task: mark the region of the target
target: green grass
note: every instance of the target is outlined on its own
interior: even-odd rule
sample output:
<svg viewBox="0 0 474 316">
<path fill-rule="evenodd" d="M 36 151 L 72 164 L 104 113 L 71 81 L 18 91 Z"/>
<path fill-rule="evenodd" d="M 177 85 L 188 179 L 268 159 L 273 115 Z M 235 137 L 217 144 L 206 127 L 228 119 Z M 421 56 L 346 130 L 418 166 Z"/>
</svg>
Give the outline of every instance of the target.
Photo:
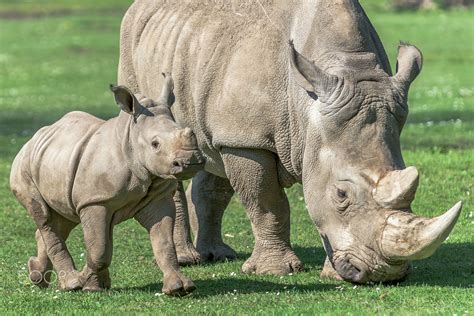
<svg viewBox="0 0 474 316">
<path fill-rule="evenodd" d="M 306 265 L 306 272 L 281 277 L 246 275 L 240 273 L 240 266 L 252 250 L 253 240 L 249 222 L 240 203 L 234 198 L 224 218 L 224 239 L 238 251 L 239 259 L 233 262 L 184 268 L 184 272 L 194 280 L 198 289 L 192 296 L 178 299 L 160 296 L 161 274 L 155 265 L 146 232 L 132 220 L 115 228 L 114 259 L 111 268 L 113 290 L 100 294 L 56 292 L 55 288 L 40 290 L 30 285 L 25 268 L 28 257 L 35 253 L 34 224 L 8 190 L 8 178 L 11 161 L 22 145 L 37 129 L 54 121 L 68 111 L 80 109 L 105 118 L 115 115 L 118 111 L 107 88 L 108 84 L 115 82 L 118 57 L 118 36 L 121 14 L 129 1 L 19 1 L 14 6 L 10 1 L 0 0 L 0 13 L 15 10 L 31 12 L 41 7 L 44 12 L 56 12 L 74 4 L 74 11 L 61 13 L 69 15 L 0 20 L 0 273 L 0 313 L 78 313 L 135 312 L 177 314 L 254 313 L 277 314 L 421 314 L 432 313 L 461 315 L 474 313 L 474 219 L 472 215 L 474 168 L 474 112 L 474 26 L 473 11 L 430 12 L 421 14 L 381 12 L 370 14 L 394 65 L 398 40 L 408 40 L 422 49 L 425 61 L 423 72 L 412 87 L 410 98 L 410 115 L 402 137 L 405 159 L 408 165 L 416 165 L 421 173 L 421 181 L 414 207 L 418 214 L 429 216 L 437 215 L 458 200 L 464 200 L 465 206 L 460 219 L 449 239 L 432 258 L 414 263 L 414 272 L 408 280 L 398 285 L 355 286 L 342 282 L 320 280 L 319 275 L 324 255 L 319 238 L 306 212 L 300 185 L 288 190 L 292 208 L 292 240 L 297 253 Z M 84 248 L 80 227 L 71 234 L 68 244 L 78 266 L 84 263 Z M 91 10 L 100 2 L 99 14 Z"/>
</svg>

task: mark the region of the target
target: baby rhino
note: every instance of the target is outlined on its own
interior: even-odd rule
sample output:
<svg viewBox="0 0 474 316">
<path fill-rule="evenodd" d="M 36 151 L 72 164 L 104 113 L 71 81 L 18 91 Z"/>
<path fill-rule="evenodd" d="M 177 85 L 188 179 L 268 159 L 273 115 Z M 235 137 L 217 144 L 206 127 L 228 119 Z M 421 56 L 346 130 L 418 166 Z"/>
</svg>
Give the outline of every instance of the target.
<svg viewBox="0 0 474 316">
<path fill-rule="evenodd" d="M 204 161 L 198 149 L 195 137 L 191 130 L 178 127 L 171 113 L 173 82 L 170 74 L 163 74 L 165 78 L 161 96 L 156 102 L 150 99 L 136 96 L 123 86 L 110 86 L 121 111 L 118 117 L 105 121 L 83 112 L 71 112 L 52 125 L 42 128 L 23 147 L 13 162 L 10 180 L 11 190 L 19 201 L 29 212 L 37 226 L 36 236 L 38 255 L 29 259 L 28 265 L 31 281 L 40 286 L 48 286 L 52 267 L 58 272 L 59 289 L 99 291 L 110 288 L 111 283 L 108 270 L 112 257 L 112 232 L 115 225 L 133 217 L 149 232 L 155 258 L 164 275 L 162 292 L 172 295 L 183 295 L 195 290 L 194 282 L 180 273 L 173 240 L 173 227 L 175 215 L 173 196 L 179 180 L 189 178 L 203 168 Z M 87 262 L 81 273 L 77 271 L 65 242 L 71 230 L 79 223 L 82 223 L 87 254 Z"/>
</svg>

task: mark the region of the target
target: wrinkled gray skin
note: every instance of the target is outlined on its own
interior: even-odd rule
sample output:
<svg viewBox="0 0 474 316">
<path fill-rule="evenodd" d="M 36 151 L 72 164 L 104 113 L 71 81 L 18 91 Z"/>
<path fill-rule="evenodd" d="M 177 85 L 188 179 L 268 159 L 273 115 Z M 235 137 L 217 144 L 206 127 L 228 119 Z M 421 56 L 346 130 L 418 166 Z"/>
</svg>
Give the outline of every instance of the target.
<svg viewBox="0 0 474 316">
<path fill-rule="evenodd" d="M 410 260 L 425 258 L 433 253 L 450 232 L 460 212 L 460 203 L 439 218 L 431 219 L 412 216 L 410 208 L 418 183 L 418 173 L 414 167 L 406 168 L 401 154 L 399 137 L 408 113 L 407 100 L 408 88 L 422 68 L 422 55 L 416 47 L 403 44 L 399 47 L 396 75 L 392 75 L 386 53 L 374 29 L 357 1 L 344 0 L 298 1 L 194 1 L 186 2 L 136 0 L 125 15 L 122 25 L 119 82 L 151 96 L 156 95 L 159 85 L 154 79 L 160 68 L 170 70 L 177 78 L 175 115 L 177 122 L 194 130 L 200 147 L 207 158 L 205 170 L 197 174 L 187 192 L 179 190 L 175 198 L 182 226 L 175 229 L 175 242 L 180 263 L 235 258 L 235 252 L 221 240 L 221 216 L 234 192 L 238 192 L 251 220 L 255 241 L 253 253 L 241 268 L 246 272 L 282 274 L 302 269 L 302 265 L 290 246 L 289 204 L 283 188 L 302 182 L 309 212 L 322 238 L 328 257 L 321 275 L 359 282 L 400 280 L 408 273 Z M 197 252 L 188 239 L 185 209 L 188 205 Z"/>
<path fill-rule="evenodd" d="M 36 235 L 38 255 L 30 258 L 28 265 L 31 282 L 43 287 L 49 284 L 50 271 L 53 267 L 58 272 L 60 289 L 98 291 L 110 288 L 111 283 L 108 270 L 112 257 L 112 232 L 114 226 L 127 219 L 135 218 L 149 233 L 155 258 L 164 275 L 162 292 L 173 295 L 185 295 L 196 288 L 190 279 L 181 274 L 172 237 L 175 214 L 173 196 L 179 180 L 189 178 L 204 166 L 194 135 L 190 129 L 180 129 L 174 120 L 170 110 L 173 82 L 168 74 L 161 96 L 156 103 L 151 99 L 135 96 L 124 86 L 110 87 L 121 110 L 119 116 L 105 121 L 83 112 L 71 112 L 52 125 L 41 129 L 26 143 L 13 162 L 10 181 L 11 190 L 19 201 L 28 211 L 37 225 Z M 78 223 L 82 223 L 87 254 L 87 262 L 82 272 L 78 272 L 65 244 L 70 232 Z"/>
</svg>

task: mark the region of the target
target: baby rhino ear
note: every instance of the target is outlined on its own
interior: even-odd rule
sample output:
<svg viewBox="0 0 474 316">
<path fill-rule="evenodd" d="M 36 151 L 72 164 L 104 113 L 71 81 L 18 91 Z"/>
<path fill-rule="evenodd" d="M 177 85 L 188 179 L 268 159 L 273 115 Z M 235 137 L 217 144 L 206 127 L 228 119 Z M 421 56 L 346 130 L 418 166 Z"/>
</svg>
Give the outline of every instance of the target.
<svg viewBox="0 0 474 316">
<path fill-rule="evenodd" d="M 118 104 L 122 111 L 134 116 L 136 119 L 141 112 L 141 106 L 135 96 L 127 87 L 123 86 L 118 86 L 110 85 L 110 90 L 113 92 L 116 103 Z"/>
<path fill-rule="evenodd" d="M 174 82 L 172 78 L 171 73 L 167 72 L 166 73 L 162 73 L 163 78 L 164 76 L 164 81 L 162 91 L 160 97 L 160 102 L 164 104 L 170 108 L 173 104 L 175 100 L 175 97 L 173 92 L 174 88 Z"/>
</svg>

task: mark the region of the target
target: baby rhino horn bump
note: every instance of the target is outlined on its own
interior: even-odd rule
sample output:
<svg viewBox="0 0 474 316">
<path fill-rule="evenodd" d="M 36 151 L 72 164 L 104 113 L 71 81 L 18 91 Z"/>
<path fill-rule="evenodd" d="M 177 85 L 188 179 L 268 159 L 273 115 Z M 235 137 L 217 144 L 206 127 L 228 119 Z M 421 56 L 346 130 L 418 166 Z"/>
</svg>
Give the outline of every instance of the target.
<svg viewBox="0 0 474 316">
<path fill-rule="evenodd" d="M 389 212 L 386 222 L 386 226 L 382 232 L 380 247 L 384 256 L 390 260 L 417 260 L 426 258 L 432 255 L 445 239 L 446 239 L 453 228 L 460 214 L 462 207 L 462 202 L 458 202 L 449 210 L 442 215 L 434 218 L 429 218 L 419 217 L 409 213 L 399 211 Z"/>
<path fill-rule="evenodd" d="M 408 208 L 413 200 L 414 200 L 419 181 L 419 175 L 417 169 L 414 167 L 409 167 L 402 170 L 395 170 L 388 173 L 379 181 L 376 188 L 373 192 L 373 196 L 377 203 L 383 207 L 393 209 L 401 209 Z"/>
</svg>

